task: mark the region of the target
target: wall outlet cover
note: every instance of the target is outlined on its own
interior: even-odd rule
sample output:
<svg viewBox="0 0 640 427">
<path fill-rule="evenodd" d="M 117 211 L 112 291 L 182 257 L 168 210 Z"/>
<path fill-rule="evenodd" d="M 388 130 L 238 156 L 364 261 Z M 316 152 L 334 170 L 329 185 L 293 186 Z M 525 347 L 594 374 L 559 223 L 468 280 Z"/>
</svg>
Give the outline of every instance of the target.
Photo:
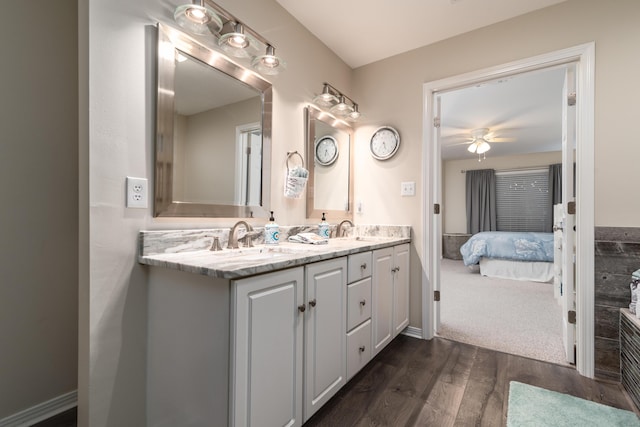
<svg viewBox="0 0 640 427">
<path fill-rule="evenodd" d="M 148 208 L 148 180 L 144 178 L 126 177 L 126 207 L 131 208 Z"/>
</svg>

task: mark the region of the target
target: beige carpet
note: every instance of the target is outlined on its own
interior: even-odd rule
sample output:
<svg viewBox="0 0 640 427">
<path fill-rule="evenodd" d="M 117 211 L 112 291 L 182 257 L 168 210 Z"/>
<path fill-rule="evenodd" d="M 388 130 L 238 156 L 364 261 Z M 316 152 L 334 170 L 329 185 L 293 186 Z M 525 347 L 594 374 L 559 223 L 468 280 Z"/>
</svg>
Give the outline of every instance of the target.
<svg viewBox="0 0 640 427">
<path fill-rule="evenodd" d="M 445 338 L 495 350 L 559 364 L 566 365 L 562 341 L 561 308 L 554 300 L 552 284 L 489 278 L 481 276 L 477 266 L 465 267 L 461 261 L 443 259 L 441 265 L 441 327 L 438 335 Z"/>
</svg>

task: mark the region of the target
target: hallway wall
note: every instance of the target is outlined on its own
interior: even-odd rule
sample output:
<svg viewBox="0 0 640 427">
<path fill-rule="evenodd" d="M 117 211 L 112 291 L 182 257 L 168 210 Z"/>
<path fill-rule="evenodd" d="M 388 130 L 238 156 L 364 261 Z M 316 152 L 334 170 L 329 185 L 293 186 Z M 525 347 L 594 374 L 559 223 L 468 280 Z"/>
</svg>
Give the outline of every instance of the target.
<svg viewBox="0 0 640 427">
<path fill-rule="evenodd" d="M 0 17 L 0 50 L 3 60 L 0 69 L 0 128 L 2 132 L 0 147 L 0 299 L 0 420 L 41 403 L 75 391 L 77 378 L 78 292 L 78 177 L 77 0 L 60 0 L 53 2 L 3 2 Z"/>
</svg>

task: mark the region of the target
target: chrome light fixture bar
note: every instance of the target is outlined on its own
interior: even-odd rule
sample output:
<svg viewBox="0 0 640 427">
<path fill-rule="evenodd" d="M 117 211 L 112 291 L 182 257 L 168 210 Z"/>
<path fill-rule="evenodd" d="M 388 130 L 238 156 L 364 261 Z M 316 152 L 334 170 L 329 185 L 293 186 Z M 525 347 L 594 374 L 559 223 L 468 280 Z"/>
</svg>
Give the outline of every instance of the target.
<svg viewBox="0 0 640 427">
<path fill-rule="evenodd" d="M 273 44 L 211 0 L 192 0 L 191 3 L 184 4 L 177 7 L 174 14 L 175 21 L 183 28 L 191 33 L 206 36 L 213 36 L 223 51 L 232 56 L 240 58 L 251 58 L 251 63 L 254 69 L 263 74 L 275 75 L 286 69 L 286 62 L 275 55 L 275 48 Z M 258 54 L 263 51 L 263 55 Z"/>
<path fill-rule="evenodd" d="M 359 110 L 358 105 L 350 98 L 339 91 L 334 87 L 328 83 L 325 82 L 321 93 L 315 97 L 312 102 L 322 109 L 329 109 L 330 113 L 341 119 L 353 122 L 357 121 L 362 115 Z"/>
</svg>

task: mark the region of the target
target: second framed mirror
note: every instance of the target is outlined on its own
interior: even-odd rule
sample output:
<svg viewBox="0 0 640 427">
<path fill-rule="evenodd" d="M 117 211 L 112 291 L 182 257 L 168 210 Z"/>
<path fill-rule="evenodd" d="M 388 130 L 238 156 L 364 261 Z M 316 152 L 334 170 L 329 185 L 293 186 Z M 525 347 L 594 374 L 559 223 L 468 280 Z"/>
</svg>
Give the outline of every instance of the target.
<svg viewBox="0 0 640 427">
<path fill-rule="evenodd" d="M 307 190 L 307 218 L 320 218 L 324 211 L 331 220 L 353 219 L 353 129 L 345 122 L 317 109 L 309 105 L 305 110 L 306 144 L 307 163 L 309 167 L 309 178 Z"/>
</svg>

